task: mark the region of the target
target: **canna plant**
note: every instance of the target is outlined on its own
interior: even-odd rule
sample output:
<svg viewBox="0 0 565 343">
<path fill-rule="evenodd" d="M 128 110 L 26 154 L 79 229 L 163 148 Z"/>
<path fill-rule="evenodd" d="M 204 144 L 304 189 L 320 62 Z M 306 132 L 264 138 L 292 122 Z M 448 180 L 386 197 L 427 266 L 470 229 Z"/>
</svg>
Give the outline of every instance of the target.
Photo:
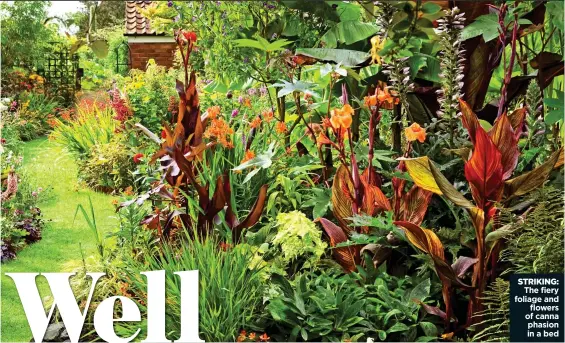
<svg viewBox="0 0 565 343">
<path fill-rule="evenodd" d="M 434 232 L 409 222 L 400 220 L 394 223 L 404 230 L 409 241 L 420 250 L 429 255 L 434 260 L 434 265 L 443 285 L 443 295 L 446 308 L 445 312 L 434 309 L 428 310 L 443 317 L 447 325 L 451 319 L 450 294 L 453 286 L 458 286 L 469 292 L 470 296 L 467 316 L 468 320 L 467 325 L 471 325 L 481 317 L 475 315 L 483 310 L 482 299 L 486 286 L 488 273 L 493 271 L 497 259 L 493 259 L 490 269 L 488 261 L 496 254 L 497 248 L 496 234 L 487 236 L 488 231 L 495 232 L 494 218 L 497 213 L 497 207 L 516 197 L 527 193 L 542 185 L 553 169 L 563 164 L 563 148 L 556 152 L 544 163 L 530 172 L 511 178 L 519 158 L 518 139 L 521 134 L 526 112 L 526 108 L 518 109 L 509 115 L 503 114 L 496 120 L 492 128 L 487 132 L 482 128 L 476 115 L 465 101 L 460 100 L 463 126 L 467 129 L 474 150 L 462 150 L 461 155 L 465 161 L 465 176 L 468 182 L 474 202 L 467 200 L 445 177 L 427 156 L 403 160 L 409 173 L 416 185 L 428 191 L 445 197 L 456 205 L 466 209 L 471 219 L 475 232 L 474 257 L 460 257 L 453 267 L 446 264 L 443 245 Z M 472 286 L 466 286 L 459 278 L 473 265 Z"/>
<path fill-rule="evenodd" d="M 231 231 L 233 243 L 239 241 L 242 230 L 250 227 L 257 223 L 261 216 L 267 197 L 267 184 L 261 187 L 256 201 L 246 218 L 240 221 L 235 214 L 232 204 L 234 200 L 231 191 L 231 185 L 228 171 L 217 177 L 215 184 L 201 182 L 203 178 L 199 177 L 199 163 L 203 163 L 203 155 L 206 150 L 213 149 L 215 145 L 221 144 L 227 147 L 231 146 L 224 133 L 220 138 L 219 133 L 213 136 L 216 140 L 205 143 L 204 138 L 208 137 L 205 131 L 207 123 L 218 128 L 225 123 L 209 110 L 201 116 L 194 70 L 189 73 L 189 58 L 196 41 L 196 33 L 179 30 L 176 34 L 176 41 L 180 50 L 184 67 L 184 83 L 177 79 L 176 86 L 179 97 L 179 109 L 173 121 L 177 123 L 172 130 L 168 124 L 164 125 L 162 141 L 147 129 L 138 124 L 139 128 L 155 141 L 160 143 L 161 147 L 152 157 L 151 162 L 160 161 L 163 176 L 162 181 L 147 193 L 125 203 L 121 207 L 126 206 L 134 202 L 141 203 L 156 194 L 167 204 L 164 209 L 159 209 L 144 219 L 143 224 L 158 230 L 160 235 L 168 236 L 171 229 L 182 226 L 186 228 L 193 227 L 193 222 L 188 214 L 193 203 L 192 196 L 197 195 L 199 209 L 196 222 L 196 232 L 205 236 L 218 220 L 220 212 L 225 211 L 224 222 Z"/>
<path fill-rule="evenodd" d="M 381 117 L 380 109 L 391 109 L 399 100 L 382 85 L 376 89 L 375 94 L 366 97 L 365 102 L 370 109 L 368 167 L 360 174 L 351 140 L 349 140 L 350 148 L 350 164 L 347 163 L 347 154 L 344 141 L 346 137 L 351 137 L 350 125 L 352 121 L 351 116 L 354 112 L 346 101 L 342 109 L 335 109 L 331 111 L 331 118 L 325 121 L 325 125 L 332 129 L 335 137 L 335 141 L 330 140 L 322 131 L 318 138 L 318 144 L 324 144 L 332 146 L 338 152 L 341 163 L 337 170 L 333 180 L 331 201 L 334 216 L 340 225 L 337 225 L 325 218 L 318 219 L 330 240 L 330 244 L 333 248 L 333 255 L 337 262 L 347 271 L 354 271 L 361 262 L 362 245 L 355 245 L 343 247 L 335 247 L 339 244 L 347 241 L 350 234 L 355 230 L 348 219 L 354 216 L 362 214 L 373 217 L 377 216 L 386 211 L 393 211 L 393 219 L 409 222 L 418 225 L 422 223 L 427 210 L 432 193 L 416 185 L 407 192 L 405 190 L 406 181 L 396 177 L 392 177 L 393 193 L 392 199 L 388 199 L 381 189 L 382 184 L 381 176 L 377 174 L 372 165 L 374 150 L 374 143 L 376 128 Z M 420 133 L 407 129 L 408 144 L 405 157 L 411 152 L 412 141 L 425 139 L 425 131 L 418 126 Z M 398 167 L 398 171 L 406 171 L 402 160 Z M 361 231 L 365 233 L 369 231 L 367 227 L 361 227 Z"/>
</svg>

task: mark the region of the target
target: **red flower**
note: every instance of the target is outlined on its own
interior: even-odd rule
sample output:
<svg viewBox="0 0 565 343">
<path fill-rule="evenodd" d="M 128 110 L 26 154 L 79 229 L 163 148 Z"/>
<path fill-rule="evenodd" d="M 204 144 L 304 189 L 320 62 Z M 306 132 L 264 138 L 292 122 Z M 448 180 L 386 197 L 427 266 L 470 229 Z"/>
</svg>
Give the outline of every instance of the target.
<svg viewBox="0 0 565 343">
<path fill-rule="evenodd" d="M 133 161 L 137 164 L 139 164 L 141 162 L 144 155 L 142 153 L 138 153 L 133 156 Z"/>
<path fill-rule="evenodd" d="M 167 134 L 165 130 L 162 130 L 161 132 L 161 136 L 164 140 L 167 136 Z"/>
<path fill-rule="evenodd" d="M 191 31 L 184 31 L 183 34 L 186 40 L 187 39 L 189 41 L 195 42 L 197 41 L 197 37 L 195 32 Z"/>
</svg>

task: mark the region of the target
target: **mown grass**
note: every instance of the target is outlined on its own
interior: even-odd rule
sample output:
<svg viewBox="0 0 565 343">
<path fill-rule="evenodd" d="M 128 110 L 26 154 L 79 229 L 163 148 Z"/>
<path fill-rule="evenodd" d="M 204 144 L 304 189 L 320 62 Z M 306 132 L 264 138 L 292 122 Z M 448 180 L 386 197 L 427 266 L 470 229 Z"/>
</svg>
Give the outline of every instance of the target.
<svg viewBox="0 0 565 343">
<path fill-rule="evenodd" d="M 51 196 L 39 205 L 47 223 L 42 233 L 43 239 L 19 252 L 17 259 L 1 265 L 1 342 L 29 342 L 32 336 L 18 293 L 12 280 L 4 273 L 29 272 L 69 272 L 82 264 L 81 248 L 86 258 L 96 254 L 95 239 L 91 230 L 89 230 L 85 221 L 79 214 L 73 223 L 77 204 L 88 206 L 88 197 L 90 196 L 95 209 L 97 223 L 99 229 L 106 232 L 116 227 L 116 220 L 112 201 L 114 197 L 89 190 L 78 185 L 76 166 L 72 157 L 59 146 L 44 138 L 26 143 L 24 147 L 24 166 L 35 186 L 46 188 L 52 187 Z M 38 276 L 37 282 L 42 297 L 50 296 L 48 285 L 44 278 Z"/>
</svg>

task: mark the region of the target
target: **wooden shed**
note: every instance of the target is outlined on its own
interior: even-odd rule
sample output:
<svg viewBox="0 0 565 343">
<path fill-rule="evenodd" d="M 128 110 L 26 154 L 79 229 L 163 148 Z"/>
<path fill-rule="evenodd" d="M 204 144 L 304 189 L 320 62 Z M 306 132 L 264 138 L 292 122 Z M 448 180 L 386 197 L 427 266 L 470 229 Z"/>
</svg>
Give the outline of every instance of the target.
<svg viewBox="0 0 565 343">
<path fill-rule="evenodd" d="M 130 56 L 131 68 L 145 70 L 147 63 L 149 59 L 154 59 L 157 64 L 168 68 L 172 67 L 176 45 L 174 38 L 172 35 L 158 34 L 151 29 L 150 20 L 142 15 L 139 11 L 139 8 L 145 8 L 150 5 L 152 1 L 126 1 L 125 30 L 124 36 L 127 36 Z"/>
</svg>

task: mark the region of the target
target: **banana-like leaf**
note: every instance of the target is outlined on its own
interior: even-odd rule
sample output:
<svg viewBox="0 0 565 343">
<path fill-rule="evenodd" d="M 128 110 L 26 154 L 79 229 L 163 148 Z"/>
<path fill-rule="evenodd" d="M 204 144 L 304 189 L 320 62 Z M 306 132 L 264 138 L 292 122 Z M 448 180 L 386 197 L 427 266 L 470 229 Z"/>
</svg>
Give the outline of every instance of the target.
<svg viewBox="0 0 565 343">
<path fill-rule="evenodd" d="M 98 58 L 105 58 L 108 54 L 108 49 L 109 47 L 107 41 L 103 40 L 97 40 L 92 42 L 91 41 L 90 47 L 94 53 Z"/>
<path fill-rule="evenodd" d="M 471 192 L 476 204 L 481 208 L 484 208 L 488 202 L 495 202 L 499 201 L 502 195 L 503 187 L 503 167 L 501 162 L 502 158 L 500 151 L 489 137 L 482 127 L 476 128 L 474 150 L 471 158 L 465 165 L 465 176 L 469 183 L 471 188 Z"/>
<path fill-rule="evenodd" d="M 411 189 L 405 196 L 403 199 L 402 213 L 399 219 L 413 223 L 417 225 L 421 224 L 427 211 L 430 200 L 433 193 L 414 185 Z"/>
<path fill-rule="evenodd" d="M 463 126 L 467 129 L 471 141 L 474 146 L 475 140 L 476 132 L 481 126 L 479 121 L 476 115 L 468 103 L 461 99 L 460 100 L 460 107 L 462 115 L 461 118 Z"/>
<path fill-rule="evenodd" d="M 352 196 L 353 192 L 353 185 L 349 174 L 349 170 L 344 165 L 340 165 L 337 170 L 333 180 L 331 202 L 332 200 L 333 211 L 334 215 L 340 224 L 340 225 L 347 233 L 351 230 L 346 219 L 353 216 L 352 208 L 353 202 Z"/>
<path fill-rule="evenodd" d="M 439 195 L 443 195 L 455 204 L 464 208 L 471 208 L 475 206 L 459 192 L 456 189 L 445 177 L 439 170 L 432 161 L 429 160 L 427 156 L 422 157 L 404 160 L 407 170 L 416 185 L 423 189 Z"/>
<path fill-rule="evenodd" d="M 341 63 L 341 65 L 349 67 L 353 67 L 362 64 L 370 59 L 370 54 L 364 51 L 360 51 L 341 49 L 315 48 L 301 48 L 296 50 L 296 54 L 314 58 L 320 61 L 324 62 Z"/>
<path fill-rule="evenodd" d="M 422 228 L 419 226 L 409 222 L 403 221 L 395 221 L 394 224 L 402 228 L 406 234 L 407 239 L 420 250 L 428 254 L 433 260 L 437 272 L 445 286 L 449 286 L 451 282 L 463 287 L 470 288 L 470 286 L 466 285 L 458 278 L 456 273 L 450 265 L 446 263 L 443 245 L 435 233 L 431 230 Z"/>
<path fill-rule="evenodd" d="M 523 131 L 524 123 L 525 118 L 527 113 L 527 109 L 525 108 L 519 108 L 507 116 L 509 120 L 513 129 L 516 139 L 519 139 Z"/>
<path fill-rule="evenodd" d="M 457 262 L 453 263 L 451 267 L 452 267 L 456 274 L 459 278 L 462 278 L 468 269 L 478 262 L 478 259 L 464 256 L 460 256 L 456 261 Z"/>
<path fill-rule="evenodd" d="M 507 199 L 526 194 L 542 185 L 556 165 L 558 167 L 563 164 L 563 147 L 552 155 L 550 157 L 547 161 L 531 171 L 506 181 L 505 186 L 505 194 Z"/>
<path fill-rule="evenodd" d="M 355 246 L 350 246 L 346 247 L 341 247 L 332 249 L 334 258 L 346 271 L 351 272 L 355 270 L 359 260 L 359 247 Z M 323 228 L 330 240 L 330 246 L 335 247 L 337 244 L 348 241 L 348 237 L 346 233 L 343 229 L 332 222 L 324 218 L 320 218 L 319 220 Z"/>
<path fill-rule="evenodd" d="M 518 149 L 518 138 L 516 136 L 508 116 L 503 114 L 496 120 L 494 125 L 488 133 L 490 138 L 501 154 L 501 162 L 503 169 L 503 180 L 507 180 L 512 174 L 517 164 L 520 153 Z"/>
</svg>

